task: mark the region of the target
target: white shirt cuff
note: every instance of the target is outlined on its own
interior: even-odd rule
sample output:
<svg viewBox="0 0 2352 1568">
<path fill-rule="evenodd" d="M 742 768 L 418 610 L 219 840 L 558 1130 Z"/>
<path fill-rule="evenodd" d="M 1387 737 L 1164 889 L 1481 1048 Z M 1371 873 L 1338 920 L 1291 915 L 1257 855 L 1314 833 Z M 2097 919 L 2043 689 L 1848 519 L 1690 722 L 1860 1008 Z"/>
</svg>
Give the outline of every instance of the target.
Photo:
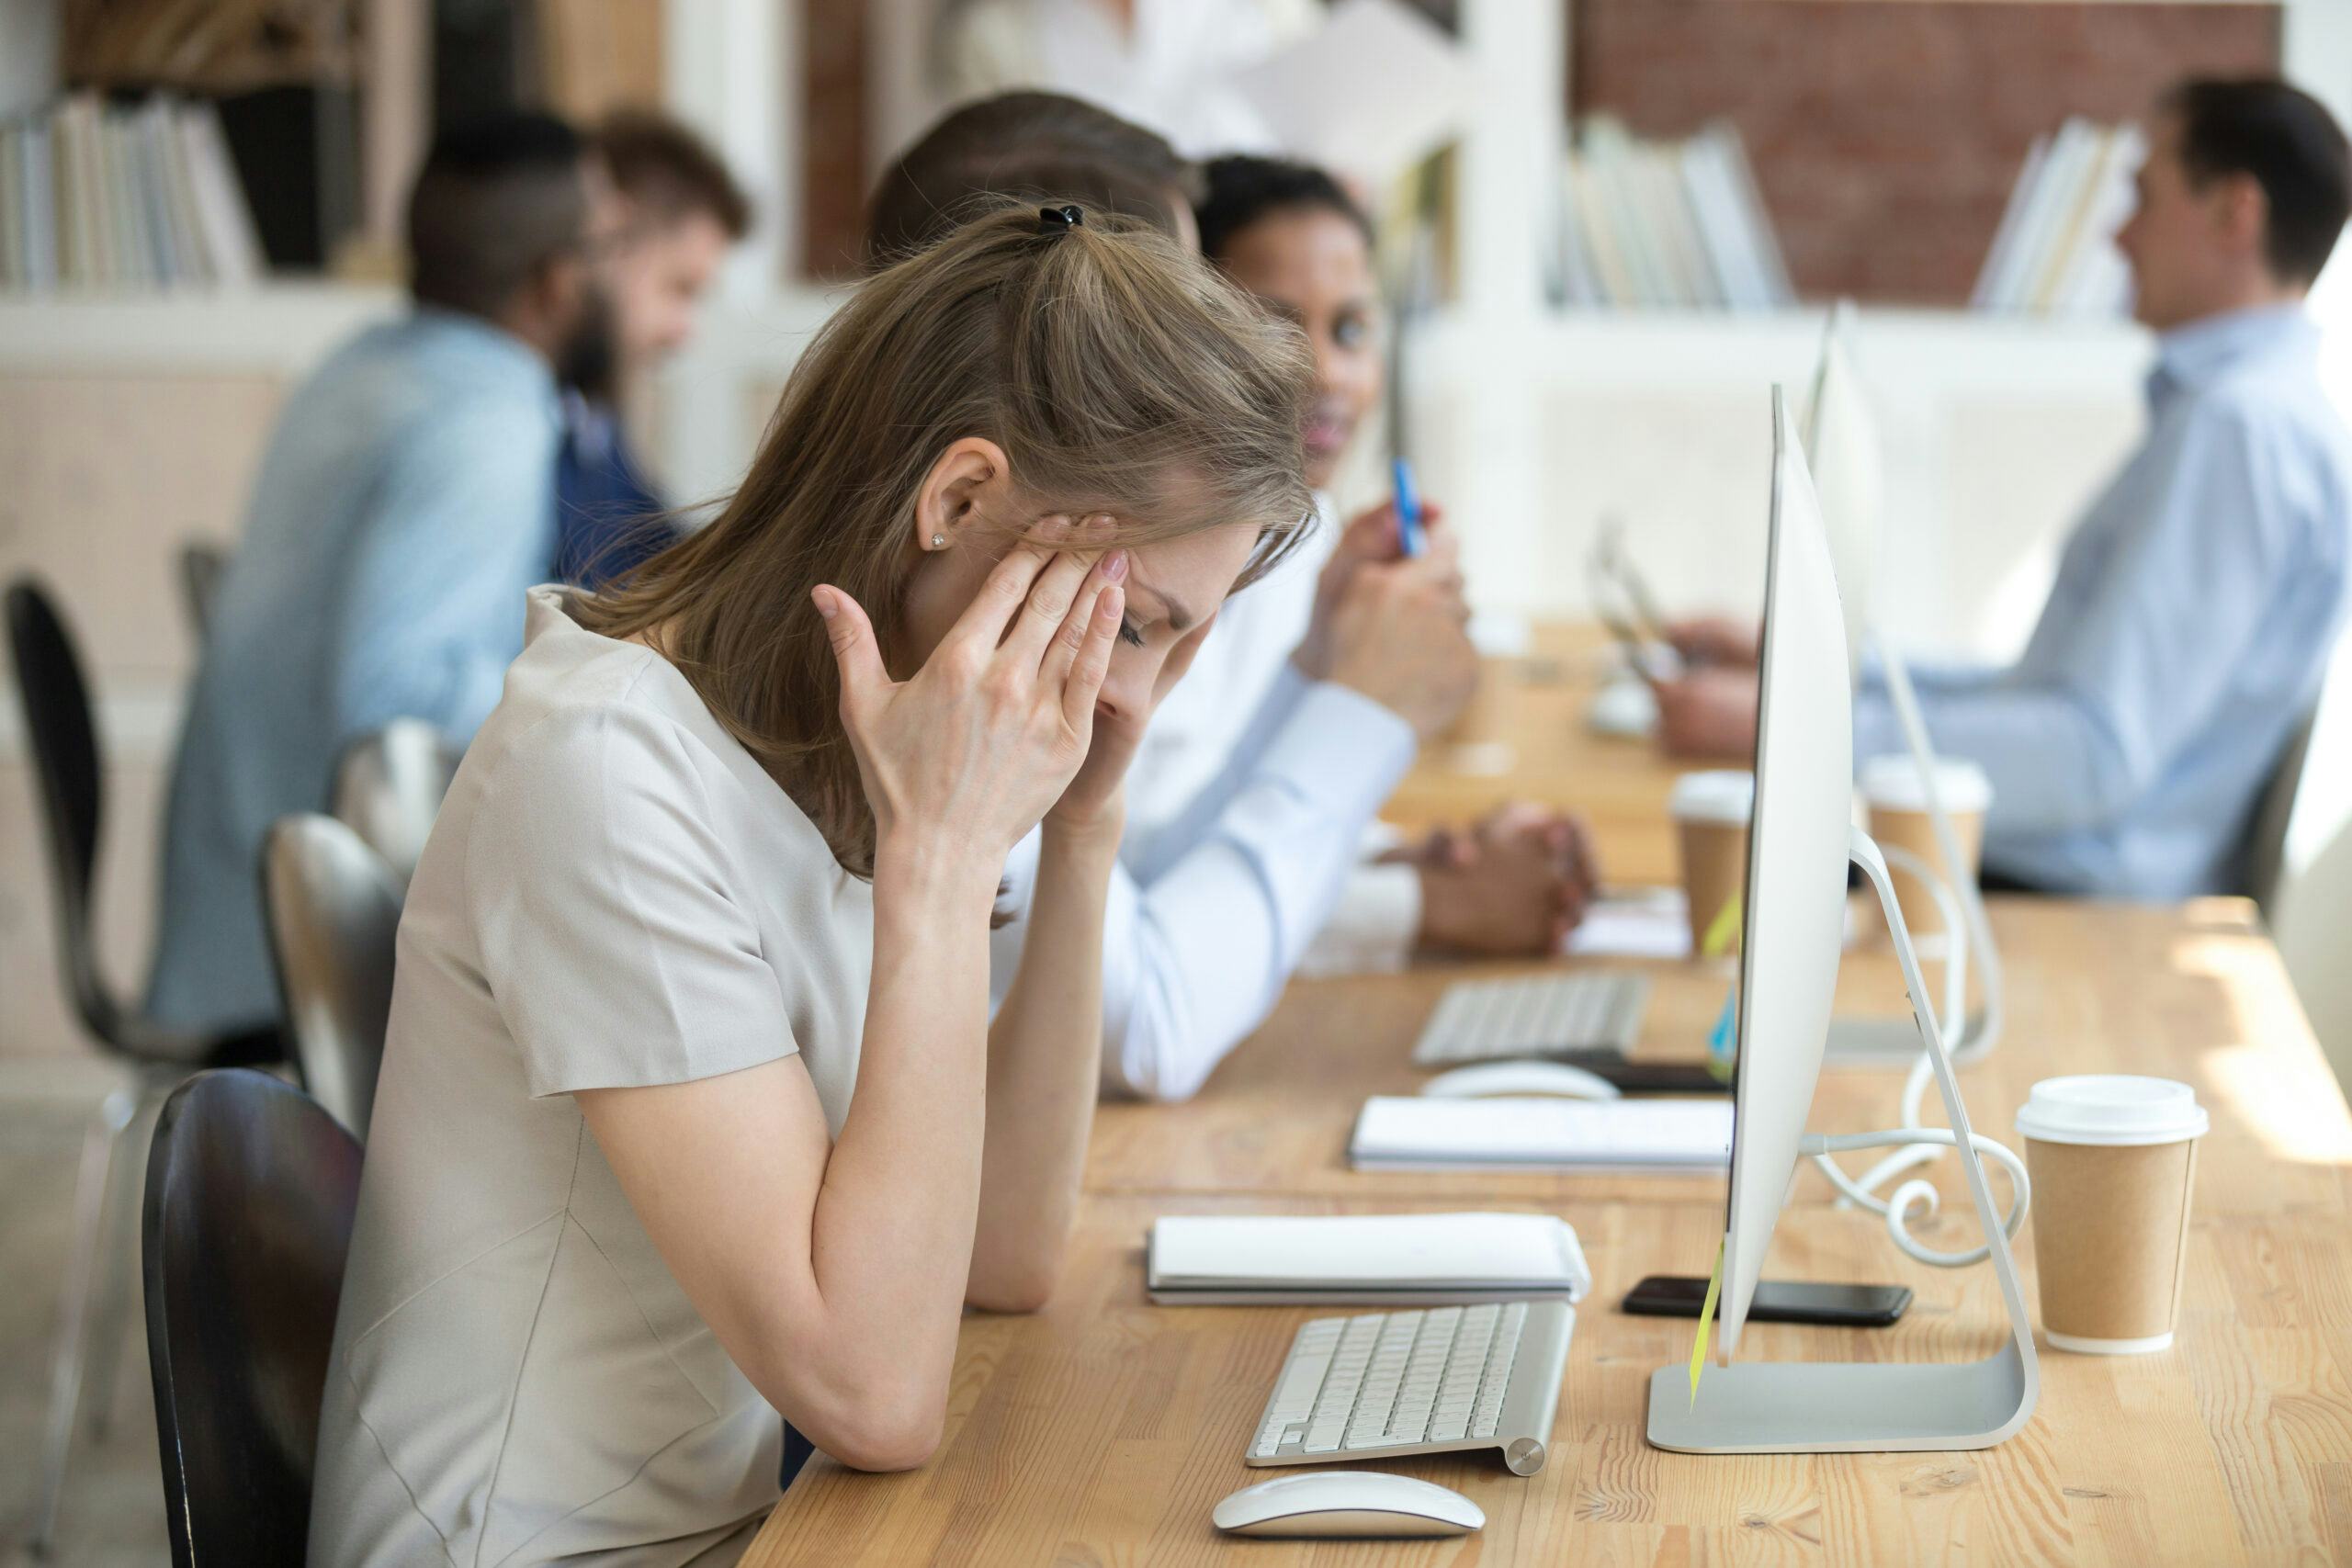
<svg viewBox="0 0 2352 1568">
<path fill-rule="evenodd" d="M 1352 870 L 1330 919 L 1310 945 L 1301 964 L 1300 974 L 1311 977 L 1352 974 L 1397 972 L 1406 966 L 1418 934 L 1422 909 L 1419 871 L 1410 864 L 1365 863 Z"/>
</svg>

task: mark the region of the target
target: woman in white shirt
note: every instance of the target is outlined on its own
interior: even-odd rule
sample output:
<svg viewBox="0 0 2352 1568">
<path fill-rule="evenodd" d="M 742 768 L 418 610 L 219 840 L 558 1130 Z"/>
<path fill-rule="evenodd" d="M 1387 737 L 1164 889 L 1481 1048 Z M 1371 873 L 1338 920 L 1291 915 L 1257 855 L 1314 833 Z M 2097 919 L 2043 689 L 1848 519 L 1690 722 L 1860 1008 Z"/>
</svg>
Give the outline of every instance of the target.
<svg viewBox="0 0 2352 1568">
<path fill-rule="evenodd" d="M 408 896 L 390 1027 L 321 1425 L 311 1556 L 322 1564 L 734 1562 L 777 1495 L 784 1420 L 842 1462 L 875 1469 L 918 1465 L 938 1442 L 962 1310 L 1035 1308 L 1053 1285 L 1075 1206 L 1099 1055 L 1103 900 L 1123 823 L 1123 776 L 1145 716 L 1187 662 L 1225 596 L 1286 548 L 1308 507 L 1298 433 L 1309 372 L 1297 337 L 1161 237 L 1066 209 L 998 211 L 863 285 L 802 357 L 746 481 L 718 521 L 604 597 L 534 593 L 526 649 L 453 785 Z M 991 1027 L 987 932 L 1008 850 L 1042 823 L 1035 942 Z"/>
</svg>

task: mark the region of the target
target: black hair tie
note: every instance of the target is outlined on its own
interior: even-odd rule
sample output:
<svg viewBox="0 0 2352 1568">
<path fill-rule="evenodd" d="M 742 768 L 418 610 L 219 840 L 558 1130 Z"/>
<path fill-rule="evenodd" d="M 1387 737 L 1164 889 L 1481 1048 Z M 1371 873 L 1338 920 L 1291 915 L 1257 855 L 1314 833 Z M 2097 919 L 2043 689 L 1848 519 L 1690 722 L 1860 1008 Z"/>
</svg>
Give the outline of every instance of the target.
<svg viewBox="0 0 2352 1568">
<path fill-rule="evenodd" d="M 1084 216 L 1082 209 L 1074 204 L 1044 207 L 1039 209 L 1037 234 L 1046 237 L 1057 237 L 1083 225 Z"/>
</svg>

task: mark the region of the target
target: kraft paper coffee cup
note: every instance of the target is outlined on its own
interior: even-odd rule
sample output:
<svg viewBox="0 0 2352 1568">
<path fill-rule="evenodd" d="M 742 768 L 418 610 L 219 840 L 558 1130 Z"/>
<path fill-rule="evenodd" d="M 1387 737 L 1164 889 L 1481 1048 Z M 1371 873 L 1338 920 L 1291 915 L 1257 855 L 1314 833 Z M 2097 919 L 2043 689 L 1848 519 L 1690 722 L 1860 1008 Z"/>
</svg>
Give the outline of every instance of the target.
<svg viewBox="0 0 2352 1568">
<path fill-rule="evenodd" d="M 1748 830 L 1753 813 L 1754 780 L 1748 772 L 1713 771 L 1687 773 L 1677 779 L 1668 804 L 1677 827 L 1693 955 L 1702 955 L 1705 935 L 1725 904 L 1743 891 L 1747 858 Z M 1738 930 L 1735 925 L 1725 953 L 1737 951 Z"/>
<path fill-rule="evenodd" d="M 1883 848 L 1897 848 L 1920 857 L 1957 896 L 1963 882 L 1973 886 L 1977 878 L 1984 818 L 1993 799 L 1990 780 L 1977 764 L 1965 759 L 1938 758 L 1934 777 L 1937 801 L 1950 817 L 1964 863 L 1959 879 L 1953 878 L 1938 844 L 1928 804 L 1925 773 L 1910 755 L 1888 755 L 1870 759 L 1861 769 L 1860 788 L 1868 808 L 1871 836 Z M 1931 950 L 1939 949 L 1948 938 L 1943 915 L 1933 897 L 1914 874 L 1890 863 L 1890 876 L 1905 922 L 1917 946 Z"/>
<path fill-rule="evenodd" d="M 2025 1140 L 2043 1329 L 2049 1344 L 2058 1349 L 2101 1354 L 2136 1354 L 2165 1349 L 2173 1342 L 2182 1283 L 2197 1141 L 2211 1124 L 2189 1085 L 2154 1077 L 2115 1075 L 2055 1077 L 2035 1084 L 2015 1123 Z"/>
</svg>

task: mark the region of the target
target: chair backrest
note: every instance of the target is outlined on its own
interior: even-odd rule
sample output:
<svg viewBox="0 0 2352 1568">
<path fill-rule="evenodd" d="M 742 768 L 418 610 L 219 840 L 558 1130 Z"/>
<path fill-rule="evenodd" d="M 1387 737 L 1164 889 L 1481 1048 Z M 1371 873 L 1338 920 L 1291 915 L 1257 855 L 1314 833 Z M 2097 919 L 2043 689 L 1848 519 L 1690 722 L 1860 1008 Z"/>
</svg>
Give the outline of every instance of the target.
<svg viewBox="0 0 2352 1568">
<path fill-rule="evenodd" d="M 18 578 L 6 589 L 5 615 L 40 795 L 58 927 L 58 951 L 62 982 L 84 1023 L 102 1043 L 119 1046 L 123 1017 L 97 966 L 92 913 L 95 865 L 103 814 L 103 774 L 88 690 L 74 641 L 48 593 L 31 578 Z"/>
<path fill-rule="evenodd" d="M 319 1415 L 361 1172 L 360 1146 L 308 1096 L 259 1071 L 233 1069 L 198 1074 L 174 1090 L 160 1111 L 147 1170 L 141 1242 L 144 1306 L 170 1540 L 178 1568 L 294 1568 L 304 1561 Z"/>
<path fill-rule="evenodd" d="M 2250 822 L 2243 857 L 2245 890 L 2268 917 L 2274 917 L 2285 867 L 2287 840 L 2320 710 L 2316 701 L 2302 717 L 2287 739 Z"/>
<path fill-rule="evenodd" d="M 389 866 L 348 825 L 320 814 L 301 814 L 279 818 L 266 838 L 262 867 L 263 891 L 274 956 L 295 1057 L 309 1092 L 356 1138 L 366 1138 L 391 1000 L 395 947 L 403 891 Z"/>
<path fill-rule="evenodd" d="M 202 541 L 189 541 L 179 551 L 178 565 L 184 603 L 198 640 L 200 644 L 208 633 L 220 578 L 228 562 L 228 550 L 218 545 Z"/>
<path fill-rule="evenodd" d="M 403 717 L 356 740 L 345 750 L 336 769 L 332 811 L 381 855 L 403 886 L 412 875 L 462 754 L 425 721 Z"/>
</svg>

